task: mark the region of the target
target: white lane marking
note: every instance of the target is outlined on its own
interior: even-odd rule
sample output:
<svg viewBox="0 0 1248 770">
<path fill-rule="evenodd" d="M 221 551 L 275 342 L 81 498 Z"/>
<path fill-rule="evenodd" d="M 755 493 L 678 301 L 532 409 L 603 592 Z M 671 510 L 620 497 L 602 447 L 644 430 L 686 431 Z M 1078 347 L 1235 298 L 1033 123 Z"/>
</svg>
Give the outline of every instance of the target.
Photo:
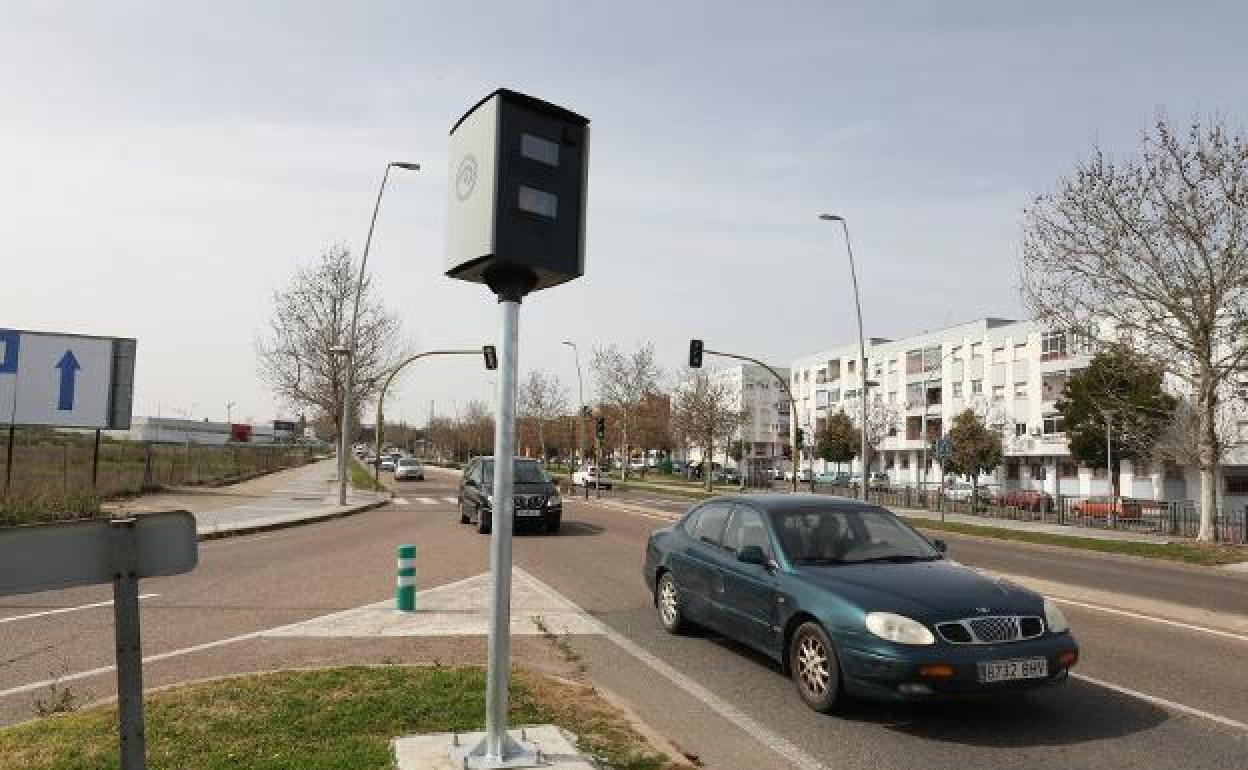
<svg viewBox="0 0 1248 770">
<path fill-rule="evenodd" d="M 82 610 L 110 606 L 114 603 L 112 600 L 93 603 L 71 607 L 54 609 L 9 617 L 0 618 L 0 624 L 35 618 L 60 614 Z M 157 597 L 159 594 L 155 593 L 139 594 L 139 600 Z"/>
<path fill-rule="evenodd" d="M 441 500 L 449 504 L 458 504 L 458 499 L 454 497 L 443 497 Z"/>
<path fill-rule="evenodd" d="M 404 505 L 404 506 L 409 504 L 409 500 L 402 498 L 393 498 L 391 502 L 396 505 Z"/>
<path fill-rule="evenodd" d="M 785 738 L 766 727 L 626 637 L 591 616 L 586 615 L 589 621 L 600 628 L 600 633 L 622 649 L 664 677 L 766 747 L 785 759 L 793 766 L 805 770 L 829 770 L 826 766 Z M 514 572 L 523 574 L 532 581 L 536 590 L 548 593 L 552 600 L 570 603 L 568 599 L 518 568 L 513 567 Z"/>
<path fill-rule="evenodd" d="M 1201 718 L 1241 731 L 1248 732 L 1248 723 L 1241 722 L 1236 720 L 1159 697 L 1101 680 L 1080 673 L 1070 672 L 1070 676 L 1075 679 L 1116 692 L 1120 694 L 1139 699 L 1164 708 L 1186 715 Z"/>
<path fill-rule="evenodd" d="M 1150 615 L 1054 596 L 1049 596 L 1050 599 L 1057 602 L 1095 611 L 1103 612 L 1166 625 L 1206 634 L 1218 636 L 1248 643 L 1248 635 L 1237 634 L 1229 631 L 1191 624 Z"/>
<path fill-rule="evenodd" d="M 438 504 L 438 501 L 432 498 L 426 497 L 415 498 L 417 502 L 418 502 L 424 505 L 434 505 Z"/>
</svg>

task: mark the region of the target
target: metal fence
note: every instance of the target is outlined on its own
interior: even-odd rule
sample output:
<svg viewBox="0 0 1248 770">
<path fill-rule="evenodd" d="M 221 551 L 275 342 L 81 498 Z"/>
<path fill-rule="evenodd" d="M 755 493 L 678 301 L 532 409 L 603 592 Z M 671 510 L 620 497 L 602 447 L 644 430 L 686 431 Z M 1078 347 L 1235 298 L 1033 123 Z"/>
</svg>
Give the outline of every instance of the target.
<svg viewBox="0 0 1248 770">
<path fill-rule="evenodd" d="M 15 443 L 10 459 L 7 443 L 0 440 L 0 487 L 5 497 L 57 494 L 88 494 L 102 498 L 130 495 L 164 487 L 216 483 L 305 464 L 310 456 L 310 449 L 296 445 L 211 446 L 188 444 L 158 444 L 135 442 L 105 441 L 100 444 L 97 462 L 93 440 L 74 440 L 68 437 L 64 440 L 21 440 Z"/>
<path fill-rule="evenodd" d="M 1200 509 L 1198 504 L 1189 500 L 1160 501 L 1132 498 L 1100 496 L 1054 496 L 1044 493 L 981 487 L 978 500 L 972 501 L 968 493 L 950 497 L 948 491 L 937 488 L 899 487 L 873 487 L 868 491 L 871 500 L 887 507 L 963 514 L 992 519 L 1035 522 L 1055 525 L 1137 532 L 1171 537 L 1196 538 L 1200 527 Z M 1213 522 L 1218 542 L 1248 545 L 1248 508 L 1228 508 L 1220 506 Z M 836 486 L 815 483 L 811 488 L 813 492 L 853 497 L 858 495 L 857 486 Z"/>
</svg>

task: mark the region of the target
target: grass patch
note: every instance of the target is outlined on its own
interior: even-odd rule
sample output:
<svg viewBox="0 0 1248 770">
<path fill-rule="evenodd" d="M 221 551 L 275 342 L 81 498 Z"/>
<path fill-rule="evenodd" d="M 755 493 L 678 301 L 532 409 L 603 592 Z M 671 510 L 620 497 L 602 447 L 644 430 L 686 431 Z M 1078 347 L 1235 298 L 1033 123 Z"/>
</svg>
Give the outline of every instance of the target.
<svg viewBox="0 0 1248 770">
<path fill-rule="evenodd" d="M 41 490 L 20 490 L 12 492 L 0 500 L 0 526 L 9 526 L 60 521 L 82 518 L 92 518 L 101 516 L 101 499 L 88 491 L 63 491 L 46 489 Z"/>
<path fill-rule="evenodd" d="M 269 673 L 181 687 L 148 696 L 146 725 L 148 765 L 152 770 L 387 770 L 392 767 L 390 741 L 401 734 L 480 730 L 484 713 L 484 671 L 478 668 L 348 667 L 315 671 Z M 593 755 L 606 767 L 621 770 L 662 770 L 678 767 L 652 749 L 619 712 L 596 695 L 590 687 L 552 680 L 518 670 L 511 681 L 510 723 L 556 723 L 580 736 L 580 749 Z M 106 707 L 36 721 L 0 731 L 0 767 L 33 770 L 91 770 L 117 768 L 115 707 Z"/>
<path fill-rule="evenodd" d="M 353 457 L 350 463 L 350 480 L 353 487 L 367 491 L 382 492 L 387 491 L 387 487 L 378 481 L 374 480 L 371 469 L 361 464 L 358 460 Z"/>
<path fill-rule="evenodd" d="M 1046 545 L 1175 561 L 1206 566 L 1215 566 L 1248 561 L 1248 548 L 1223 545 L 1205 545 L 1194 543 L 1155 543 L 1098 539 L 967 524 L 958 522 L 947 522 L 915 517 L 901 517 L 916 528 Z"/>
</svg>

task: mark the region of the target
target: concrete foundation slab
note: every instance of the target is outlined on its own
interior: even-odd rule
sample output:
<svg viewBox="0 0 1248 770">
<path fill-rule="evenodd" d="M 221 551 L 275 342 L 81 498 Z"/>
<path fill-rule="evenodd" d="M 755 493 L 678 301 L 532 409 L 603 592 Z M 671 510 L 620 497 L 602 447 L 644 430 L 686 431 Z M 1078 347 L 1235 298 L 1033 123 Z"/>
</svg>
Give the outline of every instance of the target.
<svg viewBox="0 0 1248 770">
<path fill-rule="evenodd" d="M 465 766 L 462 756 L 478 744 L 484 738 L 484 733 L 468 733 L 462 734 L 443 733 L 439 734 L 405 736 L 392 741 L 398 770 L 462 770 Z M 594 770 L 594 765 L 577 750 L 575 736 L 554 725 L 516 727 L 508 731 L 512 738 L 532 746 L 538 750 L 538 764 L 529 766 L 552 770 Z"/>
</svg>

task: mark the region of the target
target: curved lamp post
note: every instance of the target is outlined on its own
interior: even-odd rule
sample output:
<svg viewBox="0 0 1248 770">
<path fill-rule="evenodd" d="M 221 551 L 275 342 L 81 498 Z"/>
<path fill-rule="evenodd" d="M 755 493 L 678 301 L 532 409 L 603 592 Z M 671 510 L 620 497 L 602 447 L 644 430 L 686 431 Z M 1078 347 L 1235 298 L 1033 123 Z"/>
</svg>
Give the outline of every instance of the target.
<svg viewBox="0 0 1248 770">
<path fill-rule="evenodd" d="M 582 372 L 579 357 L 579 350 L 575 342 L 568 340 L 563 340 L 562 344 L 573 349 L 576 362 L 578 378 L 578 403 L 579 409 L 577 417 L 577 433 L 578 455 L 577 460 L 578 464 L 584 462 L 583 435 L 585 412 L 583 393 L 583 387 Z"/>
<path fill-rule="evenodd" d="M 357 283 L 347 345 L 341 432 L 339 444 L 338 470 L 339 490 L 339 505 L 343 506 L 347 505 L 347 463 L 350 417 L 352 413 L 352 394 L 358 323 L 358 317 L 367 261 L 380 205 L 391 168 L 416 171 L 420 168 L 419 164 L 404 162 L 389 162 L 386 167 L 378 192 L 364 247 Z"/>
<path fill-rule="evenodd" d="M 388 389 L 397 375 L 408 365 L 421 358 L 444 355 L 485 355 L 487 368 L 492 368 L 491 363 L 493 352 L 491 345 L 478 349 L 435 350 L 415 354 L 402 361 L 393 368 L 383 382 L 378 395 L 376 411 L 375 436 L 375 449 L 374 480 L 379 479 L 381 454 L 383 440 L 384 410 L 384 400 Z"/>
<path fill-rule="evenodd" d="M 861 500 L 867 501 L 868 480 L 867 431 L 867 412 L 868 408 L 867 387 L 868 379 L 861 309 L 856 271 L 846 219 L 838 214 L 819 214 L 819 219 L 825 221 L 838 221 L 842 224 L 849 261 L 857 319 L 857 324 L 859 343 L 859 367 L 862 384 L 860 388 L 861 412 L 860 435 L 861 440 L 860 453 L 862 464 L 862 483 L 860 489 Z"/>
</svg>

